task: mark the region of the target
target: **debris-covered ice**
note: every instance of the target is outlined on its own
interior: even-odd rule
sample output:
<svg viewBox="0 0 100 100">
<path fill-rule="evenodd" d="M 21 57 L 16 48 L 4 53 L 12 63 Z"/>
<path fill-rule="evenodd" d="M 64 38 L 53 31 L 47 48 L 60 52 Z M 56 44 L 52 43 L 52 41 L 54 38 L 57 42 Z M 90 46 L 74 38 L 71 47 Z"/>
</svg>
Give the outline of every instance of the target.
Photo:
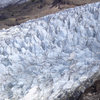
<svg viewBox="0 0 100 100">
<path fill-rule="evenodd" d="M 100 18 L 100 2 L 87 5 L 69 9 L 50 15 L 35 20 L 31 20 L 18 26 L 12 27 L 8 29 L 4 29 L 0 30 L 0 100 L 68 100 L 72 94 L 77 97 L 79 93 L 84 91 L 84 89 L 95 81 L 100 74 Z"/>
</svg>

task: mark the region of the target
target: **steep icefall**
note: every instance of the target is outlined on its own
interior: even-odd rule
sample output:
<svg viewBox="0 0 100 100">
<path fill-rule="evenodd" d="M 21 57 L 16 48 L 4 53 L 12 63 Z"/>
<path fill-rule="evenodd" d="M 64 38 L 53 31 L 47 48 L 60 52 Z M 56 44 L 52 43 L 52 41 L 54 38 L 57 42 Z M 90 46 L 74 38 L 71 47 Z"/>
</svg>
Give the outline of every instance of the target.
<svg viewBox="0 0 100 100">
<path fill-rule="evenodd" d="M 99 76 L 100 74 L 100 62 L 99 64 L 100 56 L 100 2 L 97 3 L 95 3 L 66 10 L 50 15 L 34 20 L 27 21 L 27 22 L 17 26 L 6 29 L 0 30 L 0 100 L 14 100 L 12 99 L 19 100 L 59 100 L 62 98 L 68 98 L 70 90 L 73 93 L 76 88 L 81 86 L 82 83 L 86 83 L 86 80 L 92 79 L 94 75 Z M 82 91 L 87 87 L 83 84 L 83 88 L 79 91 Z"/>
</svg>

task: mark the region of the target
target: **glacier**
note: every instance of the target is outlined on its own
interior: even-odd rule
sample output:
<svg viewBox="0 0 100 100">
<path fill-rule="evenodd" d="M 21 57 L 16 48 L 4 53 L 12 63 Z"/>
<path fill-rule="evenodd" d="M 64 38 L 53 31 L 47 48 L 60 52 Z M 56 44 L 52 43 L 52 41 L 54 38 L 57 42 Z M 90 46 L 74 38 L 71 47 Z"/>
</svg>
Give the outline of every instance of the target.
<svg viewBox="0 0 100 100">
<path fill-rule="evenodd" d="M 71 100 L 76 100 L 81 93 L 89 86 L 100 77 L 100 2 L 96 2 L 98 3 L 94 3 L 86 5 L 68 9 L 59 12 L 54 14 L 48 15 L 44 17 L 28 21 L 19 25 L 12 27 L 8 29 L 4 29 L 0 30 L 0 100 L 70 100 L 70 98 L 74 98 Z"/>
<path fill-rule="evenodd" d="M 20 4 L 28 1 L 30 0 L 0 0 L 0 8 L 3 8 L 9 5 L 18 4 Z"/>
</svg>

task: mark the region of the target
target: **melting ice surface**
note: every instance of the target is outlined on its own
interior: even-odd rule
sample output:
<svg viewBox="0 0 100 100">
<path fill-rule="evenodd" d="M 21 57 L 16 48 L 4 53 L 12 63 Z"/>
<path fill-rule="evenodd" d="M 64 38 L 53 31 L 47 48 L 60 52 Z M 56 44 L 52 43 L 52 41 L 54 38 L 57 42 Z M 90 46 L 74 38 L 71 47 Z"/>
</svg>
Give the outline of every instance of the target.
<svg viewBox="0 0 100 100">
<path fill-rule="evenodd" d="M 67 93 L 74 91 L 74 90 L 87 80 L 92 78 L 95 74 L 99 73 L 98 75 L 100 75 L 100 63 L 99 64 L 100 56 L 100 2 L 97 3 L 95 3 L 87 5 L 69 9 L 59 12 L 55 14 L 49 15 L 39 19 L 33 20 L 31 20 L 18 26 L 12 27 L 8 29 L 4 29 L 0 30 L 0 100 L 59 100 L 65 96 L 66 93 L 66 99 L 67 97 Z"/>
</svg>

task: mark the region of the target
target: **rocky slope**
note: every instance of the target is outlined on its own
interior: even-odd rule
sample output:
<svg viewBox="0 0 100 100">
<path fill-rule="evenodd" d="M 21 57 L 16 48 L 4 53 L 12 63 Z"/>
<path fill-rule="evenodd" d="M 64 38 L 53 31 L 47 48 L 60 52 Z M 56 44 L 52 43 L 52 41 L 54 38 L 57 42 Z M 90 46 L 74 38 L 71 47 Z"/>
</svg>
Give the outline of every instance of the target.
<svg viewBox="0 0 100 100">
<path fill-rule="evenodd" d="M 55 6 L 51 8 L 52 5 L 45 4 L 44 6 L 41 2 L 34 3 L 36 2 L 27 2 L 19 5 L 14 5 L 6 7 L 2 9 L 0 9 L 0 29 L 4 28 L 8 28 L 12 26 L 18 25 L 22 23 L 31 19 L 34 19 L 42 17 L 46 15 L 54 13 L 64 9 L 69 9 L 67 8 L 75 7 L 75 5 L 61 4 L 60 3 L 60 8 L 59 10 L 58 6 Z"/>
<path fill-rule="evenodd" d="M 20 4 L 28 1 L 37 2 L 38 1 L 44 4 L 50 4 L 48 5 L 53 4 L 54 5 L 58 3 L 64 3 L 74 5 L 80 5 L 94 2 L 100 1 L 100 0 L 0 0 L 0 8 L 1 8 L 5 7 L 9 5 Z"/>
<path fill-rule="evenodd" d="M 35 20 L 31 20 L 18 26 L 12 27 L 8 29 L 0 30 L 0 85 L 0 100 L 60 100 L 73 99 L 71 100 L 77 99 L 81 92 L 82 92 L 96 80 L 97 80 L 100 75 L 100 19 L 100 2 L 92 4 L 69 9 L 62 11 L 58 13 L 46 16 Z"/>
<path fill-rule="evenodd" d="M 32 0 L 31 1 L 29 0 L 29 2 L 26 2 L 18 5 L 17 3 L 22 3 L 20 1 L 20 0 L 19 1 L 19 2 L 16 1 L 16 5 L 14 2 L 13 4 L 15 5 L 10 5 L 4 8 L 0 8 L 0 29 L 4 28 L 8 28 L 12 26 L 18 25 L 22 23 L 31 19 L 34 19 L 45 16 L 46 15 L 51 14 L 57 12 L 61 10 L 70 8 L 81 5 L 92 2 L 100 1 L 98 0 L 85 0 L 83 3 L 83 0 L 82 1 L 80 0 L 74 0 L 72 3 L 72 0 L 60 0 L 58 3 L 57 0 L 44 0 L 40 2 L 37 2 L 41 0 L 33 0 L 35 2 L 32 2 Z M 7 3 L 3 1 L 2 1 L 0 2 L 2 5 L 2 2 L 5 4 Z M 11 2 L 7 1 L 8 2 L 11 4 Z M 24 0 L 23 0 L 23 2 L 26 1 Z"/>
<path fill-rule="evenodd" d="M 84 93 L 79 97 L 81 98 L 77 100 L 100 100 L 100 79 L 98 80 L 90 87 L 86 89 Z"/>
</svg>

